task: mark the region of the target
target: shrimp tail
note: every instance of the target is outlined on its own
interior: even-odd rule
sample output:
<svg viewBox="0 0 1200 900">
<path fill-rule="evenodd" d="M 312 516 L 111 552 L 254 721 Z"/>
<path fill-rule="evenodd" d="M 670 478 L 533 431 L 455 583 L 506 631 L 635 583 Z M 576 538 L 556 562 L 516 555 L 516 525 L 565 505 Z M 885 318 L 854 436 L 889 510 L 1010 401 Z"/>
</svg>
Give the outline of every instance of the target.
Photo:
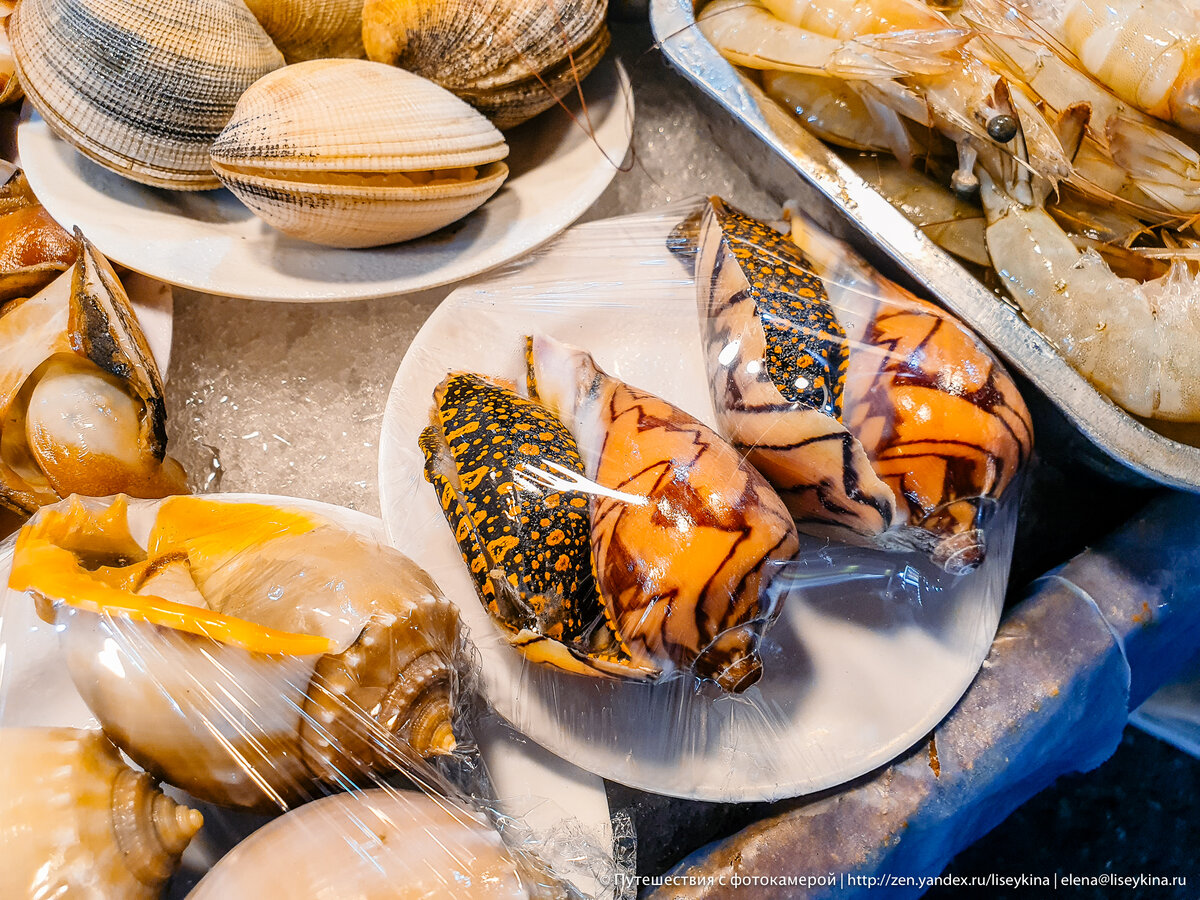
<svg viewBox="0 0 1200 900">
<path fill-rule="evenodd" d="M 970 38 L 970 33 L 961 29 L 948 28 L 937 30 L 913 30 L 864 35 L 846 43 L 827 68 L 826 74 L 847 78 L 869 79 L 875 76 L 869 70 L 882 64 L 890 67 L 895 77 L 914 75 L 935 75 L 949 71 L 957 62 L 955 54 Z"/>
<path fill-rule="evenodd" d="M 1183 142 L 1158 128 L 1124 117 L 1117 117 L 1110 120 L 1105 131 L 1112 159 L 1138 181 L 1162 184 L 1177 184 L 1181 181 L 1194 181 L 1200 177 L 1200 154 Z"/>
</svg>

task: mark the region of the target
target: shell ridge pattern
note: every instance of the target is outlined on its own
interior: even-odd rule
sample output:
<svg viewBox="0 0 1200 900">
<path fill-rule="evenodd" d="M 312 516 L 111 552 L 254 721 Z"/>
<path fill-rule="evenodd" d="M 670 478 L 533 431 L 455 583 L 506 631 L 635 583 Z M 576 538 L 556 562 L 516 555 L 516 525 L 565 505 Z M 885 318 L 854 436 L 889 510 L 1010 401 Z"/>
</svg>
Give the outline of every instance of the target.
<svg viewBox="0 0 1200 900">
<path fill-rule="evenodd" d="M 785 236 L 769 226 L 727 208 L 717 212 L 728 248 L 743 272 L 767 341 L 766 369 L 783 398 L 818 409 L 840 421 L 843 394 L 849 363 L 849 348 L 843 328 L 830 305 L 825 287 L 808 258 Z"/>
</svg>

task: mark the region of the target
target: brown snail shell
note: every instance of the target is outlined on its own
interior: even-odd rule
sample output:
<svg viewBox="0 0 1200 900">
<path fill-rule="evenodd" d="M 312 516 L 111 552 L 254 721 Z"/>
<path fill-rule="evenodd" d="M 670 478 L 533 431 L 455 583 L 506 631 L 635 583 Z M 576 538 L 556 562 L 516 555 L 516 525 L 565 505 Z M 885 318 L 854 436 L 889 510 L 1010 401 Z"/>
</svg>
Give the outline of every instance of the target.
<svg viewBox="0 0 1200 900">
<path fill-rule="evenodd" d="M 115 747 L 101 732 L 66 728 L 0 728 L 0 840 L 0 895 L 9 900 L 48 897 L 84 897 L 96 900 L 153 900 L 178 867 L 184 849 L 204 821 L 199 812 L 177 804 L 159 791 L 150 776 L 126 767 Z"/>
<path fill-rule="evenodd" d="M 220 804 L 259 809 L 283 808 L 310 798 L 322 781 L 352 781 L 398 768 L 414 758 L 446 754 L 455 748 L 452 725 L 463 642 L 457 612 L 425 574 L 399 553 L 336 528 L 318 517 L 257 504 L 237 504 L 187 497 L 161 503 L 146 549 L 131 536 L 125 500 L 119 498 L 98 514 L 78 500 L 45 511 L 21 532 L 14 557 L 14 588 L 33 593 L 43 617 L 60 625 L 67 666 L 79 693 L 115 743 L 146 770 L 201 799 Z M 115 601 L 97 579 L 130 586 Z M 113 601 L 121 611 L 101 615 Z"/>
<path fill-rule="evenodd" d="M 404 68 L 442 85 L 486 115 L 500 129 L 510 128 L 549 108 L 570 92 L 598 64 L 610 42 L 605 22 L 608 0 L 366 0 L 363 9 L 363 38 L 368 58 Z"/>
</svg>

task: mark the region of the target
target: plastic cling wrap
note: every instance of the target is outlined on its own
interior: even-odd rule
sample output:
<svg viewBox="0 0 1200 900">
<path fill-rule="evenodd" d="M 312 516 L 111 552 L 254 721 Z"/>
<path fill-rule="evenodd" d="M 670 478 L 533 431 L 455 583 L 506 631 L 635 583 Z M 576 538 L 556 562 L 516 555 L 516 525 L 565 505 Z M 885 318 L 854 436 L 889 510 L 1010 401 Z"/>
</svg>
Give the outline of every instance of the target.
<svg viewBox="0 0 1200 900">
<path fill-rule="evenodd" d="M 398 373 L 385 417 L 380 473 L 385 521 L 392 541 L 418 555 L 470 623 L 483 659 L 482 674 L 496 709 L 532 738 L 585 769 L 643 789 L 703 799 L 738 800 L 784 797 L 831 786 L 877 766 L 919 739 L 951 708 L 980 666 L 998 621 L 1010 557 L 1020 473 L 1033 444 L 1028 414 L 1008 374 L 965 326 L 880 277 L 843 245 L 794 216 L 790 235 L 715 201 L 577 227 L 525 265 L 451 295 L 417 336 Z"/>
<path fill-rule="evenodd" d="M 42 509 L 0 549 L 0 570 L 7 588 L 0 611 L 0 835 L 0 895 L 10 899 L 57 896 L 119 899 L 168 896 L 234 900 L 261 896 L 525 898 L 580 897 L 547 860 L 567 859 L 613 885 L 612 853 L 577 834 L 541 837 L 499 808 L 473 735 L 482 711 L 474 651 L 454 606 L 419 566 L 377 540 L 372 519 L 320 504 L 263 497 L 259 503 L 216 495 L 152 501 L 72 498 Z"/>
</svg>

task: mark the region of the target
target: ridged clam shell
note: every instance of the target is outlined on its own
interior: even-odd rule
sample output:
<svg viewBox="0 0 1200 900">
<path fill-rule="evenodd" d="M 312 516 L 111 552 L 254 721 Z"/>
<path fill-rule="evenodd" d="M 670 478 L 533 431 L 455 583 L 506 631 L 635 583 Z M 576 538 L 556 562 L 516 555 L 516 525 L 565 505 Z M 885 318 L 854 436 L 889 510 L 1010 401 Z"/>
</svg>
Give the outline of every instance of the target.
<svg viewBox="0 0 1200 900">
<path fill-rule="evenodd" d="M 153 900 L 161 895 L 162 887 L 178 866 L 183 851 L 204 820 L 199 812 L 179 805 L 161 793 L 148 776 L 126 767 L 115 747 L 98 731 L 57 728 L 6 728 L 0 730 L 0 866 L 0 896 L 13 899 L 41 897 L 120 898 L 124 900 Z"/>
<path fill-rule="evenodd" d="M 23 0 L 11 17 L 9 29 L 20 82 L 31 102 L 53 130 L 94 161 L 124 176 L 148 185 L 177 189 L 206 189 L 220 186 L 208 162 L 208 148 L 228 120 L 240 95 L 261 76 L 283 65 L 283 58 L 242 0 Z"/>
<path fill-rule="evenodd" d="M 348 247 L 376 246 L 423 236 L 461 218 L 487 200 L 507 177 L 507 145 L 499 132 L 483 117 L 444 89 L 416 75 L 376 63 L 359 60 L 315 60 L 290 66 L 262 78 L 240 99 L 232 119 L 212 147 L 212 166 L 224 184 L 260 217 L 283 232 L 317 243 Z M 427 184 L 431 172 L 444 176 Z"/>
<path fill-rule="evenodd" d="M 361 58 L 365 56 L 362 39 L 362 0 L 246 0 L 247 5 L 289 63 L 322 58 Z"/>
<path fill-rule="evenodd" d="M 591 71 L 606 51 L 610 39 L 605 24 L 608 0 L 366 0 L 363 10 L 363 36 L 368 58 L 400 67 L 429 78 L 471 103 L 502 129 L 512 127 L 553 105 Z"/>
</svg>

